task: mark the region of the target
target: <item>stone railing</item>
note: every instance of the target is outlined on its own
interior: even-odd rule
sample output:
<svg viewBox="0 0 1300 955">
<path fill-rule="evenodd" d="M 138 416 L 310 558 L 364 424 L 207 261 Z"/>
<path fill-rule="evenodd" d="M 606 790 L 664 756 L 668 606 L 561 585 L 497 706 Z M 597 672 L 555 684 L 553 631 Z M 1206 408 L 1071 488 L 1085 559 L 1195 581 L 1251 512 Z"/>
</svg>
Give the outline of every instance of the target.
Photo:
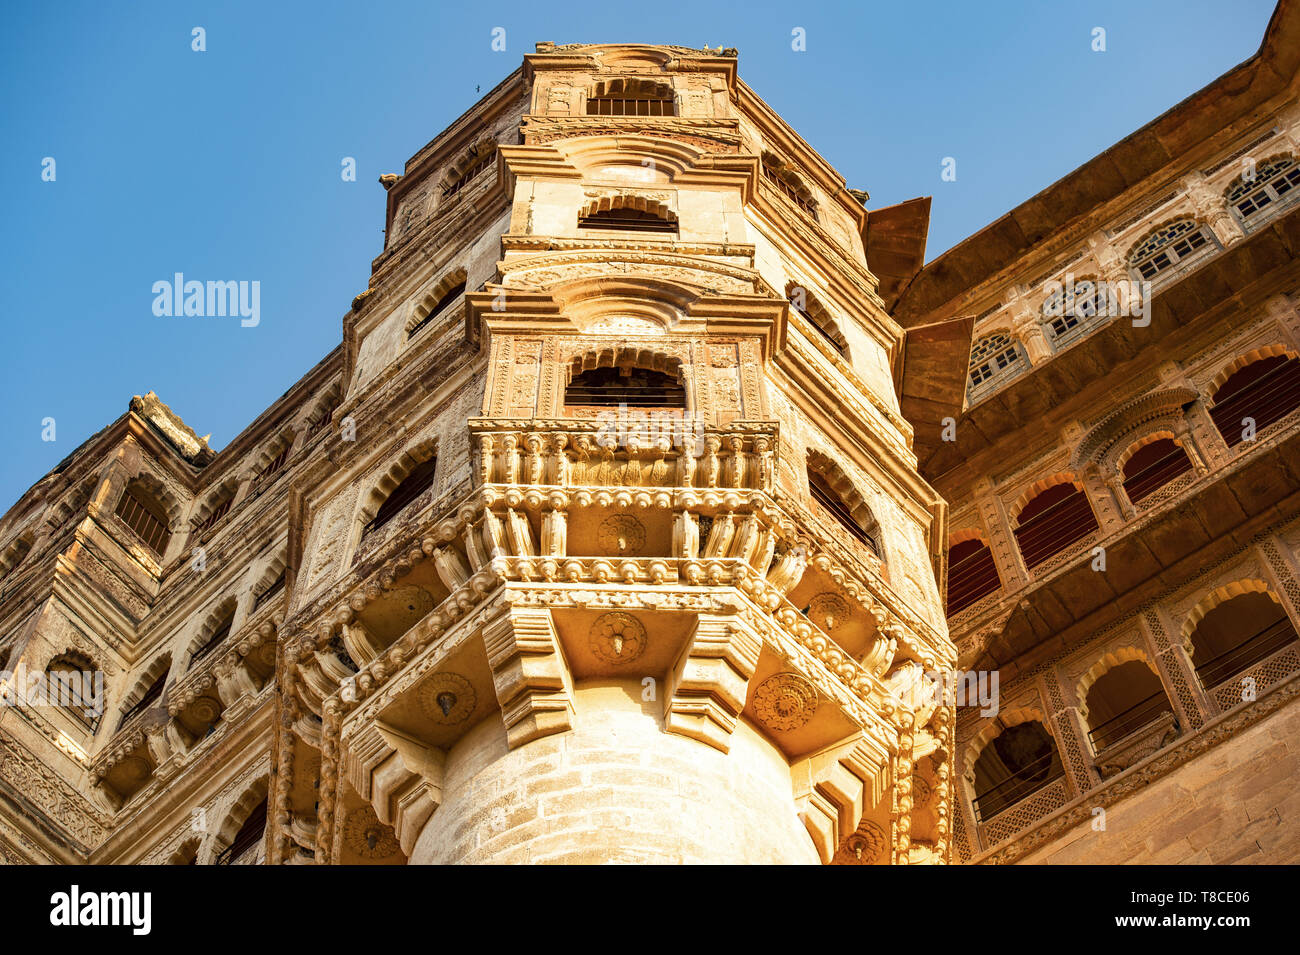
<svg viewBox="0 0 1300 955">
<path fill-rule="evenodd" d="M 777 462 L 778 428 L 776 422 L 737 422 L 723 428 L 693 423 L 689 416 L 660 413 L 626 415 L 611 411 L 609 420 L 471 419 L 469 424 L 476 455 L 477 478 L 480 484 L 499 484 L 568 487 L 595 486 L 621 487 L 736 488 L 771 491 Z"/>
</svg>

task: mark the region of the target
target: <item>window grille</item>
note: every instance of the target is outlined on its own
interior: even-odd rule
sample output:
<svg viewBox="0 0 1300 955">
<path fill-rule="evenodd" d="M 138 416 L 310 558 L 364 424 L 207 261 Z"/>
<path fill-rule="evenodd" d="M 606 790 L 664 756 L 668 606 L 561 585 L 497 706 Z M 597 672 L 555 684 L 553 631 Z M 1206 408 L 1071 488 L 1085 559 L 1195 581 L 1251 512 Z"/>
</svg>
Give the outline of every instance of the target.
<svg viewBox="0 0 1300 955">
<path fill-rule="evenodd" d="M 566 406 L 591 407 L 618 407 L 622 405 L 641 408 L 686 409 L 686 387 L 674 377 L 661 372 L 646 369 L 605 367 L 588 370 L 574 376 L 565 390 L 565 402 Z"/>
<path fill-rule="evenodd" d="M 976 538 L 954 545 L 949 552 L 948 590 L 946 614 L 950 617 L 1000 589 L 1001 582 L 991 550 L 982 540 Z"/>
<path fill-rule="evenodd" d="M 229 511 L 233 502 L 233 495 L 226 498 L 219 504 L 204 518 L 195 521 L 194 527 L 197 532 L 203 532 L 213 526 L 223 518 Z"/>
<path fill-rule="evenodd" d="M 1300 194 L 1300 166 L 1290 157 L 1280 157 L 1257 166 L 1253 179 L 1248 181 L 1243 177 L 1237 179 L 1224 195 L 1229 205 L 1240 221 L 1246 223 L 1264 210 L 1277 211 L 1291 204 Z"/>
<path fill-rule="evenodd" d="M 1210 410 L 1211 417 L 1229 447 L 1234 447 L 1244 440 L 1244 418 L 1254 419 L 1256 433 L 1279 421 L 1300 406 L 1300 361 L 1282 354 L 1253 362 L 1234 373 L 1216 392 L 1213 406 Z"/>
<path fill-rule="evenodd" d="M 442 190 L 442 199 L 450 199 L 464 189 L 474 178 L 494 164 L 496 152 L 490 151 L 462 173 Z"/>
<path fill-rule="evenodd" d="M 416 467 L 394 490 L 383 502 L 365 529 L 367 533 L 382 527 L 433 486 L 436 467 L 436 458 L 431 458 Z"/>
<path fill-rule="evenodd" d="M 165 515 L 157 504 L 131 486 L 124 491 L 117 505 L 116 514 L 141 540 L 149 549 L 159 556 L 165 552 L 170 536 Z"/>
<path fill-rule="evenodd" d="M 1018 517 L 1018 525 L 1014 532 L 1027 567 L 1032 569 L 1097 530 L 1098 525 L 1086 494 L 1067 481 L 1044 490 L 1026 505 Z"/>
<path fill-rule="evenodd" d="M 803 211 L 811 217 L 816 218 L 816 206 L 809 194 L 789 181 L 789 177 L 785 175 L 770 162 L 765 160 L 761 164 L 763 177 L 771 183 L 784 195 Z"/>
<path fill-rule="evenodd" d="M 579 217 L 578 228 L 632 231 L 677 233 L 679 223 L 674 219 L 666 219 L 649 212 L 633 208 L 614 208 Z"/>
<path fill-rule="evenodd" d="M 1007 334 L 1000 333 L 978 340 L 972 350 L 968 389 L 972 401 L 981 395 L 990 393 L 1003 383 L 1017 376 L 1026 366 L 1023 353 L 1018 345 Z"/>
<path fill-rule="evenodd" d="M 587 98 L 586 109 L 587 115 L 604 116 L 675 116 L 675 102 L 670 86 L 630 84 L 625 88 L 617 90 L 598 90 L 596 94 Z"/>
<path fill-rule="evenodd" d="M 810 469 L 808 473 L 809 486 L 812 499 L 840 523 L 850 535 L 863 544 L 879 559 L 881 551 L 877 539 L 868 529 L 862 526 L 849 508 L 822 475 Z"/>
<path fill-rule="evenodd" d="M 1194 254 L 1214 248 L 1205 228 L 1189 218 L 1164 225 L 1137 244 L 1129 255 L 1130 267 L 1144 279 L 1149 280 L 1172 269 L 1192 258 Z"/>
<path fill-rule="evenodd" d="M 1129 458 L 1123 469 L 1123 488 L 1130 501 L 1135 504 L 1159 489 L 1192 469 L 1192 465 L 1183 448 L 1171 439 L 1161 439 L 1142 447 Z"/>
<path fill-rule="evenodd" d="M 466 282 L 462 280 L 447 291 L 430 310 L 426 315 L 419 320 L 410 330 L 407 335 L 408 339 L 414 336 L 424 327 L 445 311 L 458 299 L 465 294 Z"/>
</svg>

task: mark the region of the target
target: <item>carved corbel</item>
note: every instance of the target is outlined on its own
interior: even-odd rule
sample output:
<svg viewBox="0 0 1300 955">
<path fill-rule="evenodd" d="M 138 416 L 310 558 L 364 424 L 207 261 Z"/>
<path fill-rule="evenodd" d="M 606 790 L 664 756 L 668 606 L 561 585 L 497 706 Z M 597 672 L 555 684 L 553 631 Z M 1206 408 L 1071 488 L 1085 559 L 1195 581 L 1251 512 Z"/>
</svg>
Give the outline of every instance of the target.
<svg viewBox="0 0 1300 955">
<path fill-rule="evenodd" d="M 510 607 L 483 627 L 483 637 L 486 654 L 493 673 L 494 685 L 506 727 L 508 745 L 513 748 L 535 739 L 570 729 L 573 724 L 573 704 L 570 678 L 549 611 L 542 608 L 522 608 Z"/>
<path fill-rule="evenodd" d="M 350 657 L 359 665 L 363 665 L 376 657 L 383 649 L 378 639 L 373 636 L 359 620 L 341 626 L 341 639 Z"/>
<path fill-rule="evenodd" d="M 370 802 L 382 823 L 392 826 L 404 853 L 411 854 L 422 830 L 442 800 L 445 759 L 445 752 L 437 747 L 428 745 L 381 722 L 377 721 L 367 725 L 355 736 L 345 741 L 343 768 L 346 777 L 358 794 Z"/>
<path fill-rule="evenodd" d="M 459 552 L 449 547 L 441 547 L 435 549 L 433 553 L 433 562 L 439 577 L 448 590 L 454 592 L 470 578 L 471 572 L 465 560 Z"/>
<path fill-rule="evenodd" d="M 857 733 L 833 747 L 805 759 L 791 767 L 796 806 L 823 863 L 829 863 L 843 840 L 857 829 L 866 813 L 879 804 L 888 786 L 892 756 L 884 746 L 863 733 Z"/>
<path fill-rule="evenodd" d="M 694 633 L 670 672 L 665 705 L 665 728 L 669 731 L 699 740 L 725 753 L 729 751 L 730 737 L 747 698 L 749 680 L 753 676 L 762 647 L 762 638 L 737 616 L 697 615 Z"/>
</svg>

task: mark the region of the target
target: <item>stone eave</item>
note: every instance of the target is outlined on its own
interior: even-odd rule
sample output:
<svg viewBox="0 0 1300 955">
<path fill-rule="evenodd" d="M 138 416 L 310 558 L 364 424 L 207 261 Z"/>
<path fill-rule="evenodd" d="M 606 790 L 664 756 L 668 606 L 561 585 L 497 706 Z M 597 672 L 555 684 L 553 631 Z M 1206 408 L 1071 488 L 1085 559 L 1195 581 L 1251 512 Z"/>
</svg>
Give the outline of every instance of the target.
<svg viewBox="0 0 1300 955">
<path fill-rule="evenodd" d="M 1295 86 L 1300 62 L 1300 0 L 1281 0 L 1271 19 L 1259 52 L 937 258 L 924 268 L 899 300 L 899 320 L 904 323 L 962 307 L 962 295 L 1012 267 L 1092 213 L 1172 166 L 1188 163 L 1198 147 L 1238 120 L 1252 116 L 1268 100 Z"/>
</svg>

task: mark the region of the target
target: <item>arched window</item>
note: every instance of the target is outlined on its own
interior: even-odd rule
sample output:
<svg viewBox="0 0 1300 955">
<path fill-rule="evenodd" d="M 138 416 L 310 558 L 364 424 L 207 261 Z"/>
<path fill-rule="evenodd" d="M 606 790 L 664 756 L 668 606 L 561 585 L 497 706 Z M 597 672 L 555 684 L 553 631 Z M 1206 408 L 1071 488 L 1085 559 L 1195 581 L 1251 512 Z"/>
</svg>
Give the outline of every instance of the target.
<svg viewBox="0 0 1300 955">
<path fill-rule="evenodd" d="M 258 485 L 263 485 L 270 481 L 286 464 L 293 446 L 293 437 L 292 433 L 280 436 L 279 446 L 270 459 L 257 473 L 255 480 Z"/>
<path fill-rule="evenodd" d="M 589 202 L 580 212 L 577 223 L 579 228 L 666 233 L 676 233 L 678 229 L 677 216 L 662 203 L 639 196 L 611 196 Z"/>
<path fill-rule="evenodd" d="M 1136 276 L 1148 280 L 1172 271 L 1199 255 L 1217 249 L 1217 244 L 1208 228 L 1198 225 L 1193 219 L 1182 219 L 1161 226 L 1146 236 L 1134 246 L 1129 255 L 1129 267 Z"/>
<path fill-rule="evenodd" d="M 365 529 L 366 533 L 382 527 L 390 521 L 433 486 L 436 473 L 437 457 L 432 457 L 417 464 L 384 500 Z"/>
<path fill-rule="evenodd" d="M 124 711 L 117 727 L 117 732 L 133 719 L 156 704 L 162 696 L 166 683 L 168 672 L 164 666 L 163 671 L 159 674 L 137 702 Z"/>
<path fill-rule="evenodd" d="M 968 398 L 973 402 L 997 389 L 1004 383 L 1018 376 L 1028 365 L 1019 343 L 1005 333 L 997 333 L 982 338 L 974 343 L 971 354 L 968 387 Z"/>
<path fill-rule="evenodd" d="M 193 527 L 196 533 L 201 533 L 212 527 L 224 518 L 230 510 L 233 503 L 235 491 L 231 489 L 223 493 L 205 516 L 194 518 Z"/>
<path fill-rule="evenodd" d="M 816 220 L 816 203 L 811 192 L 800 180 L 796 173 L 790 170 L 784 162 L 769 154 L 765 154 L 761 161 L 761 171 L 764 178 L 805 213 Z"/>
<path fill-rule="evenodd" d="M 442 280 L 431 294 L 425 298 L 417 310 L 417 318 L 408 326 L 407 339 L 411 338 L 458 302 L 466 290 L 466 276 L 463 270 L 457 270 Z"/>
<path fill-rule="evenodd" d="M 1214 393 L 1210 415 L 1229 447 L 1234 447 L 1246 439 L 1248 432 L 1246 418 L 1253 420 L 1253 431 L 1257 433 L 1283 418 L 1300 406 L 1300 359 L 1284 354 L 1278 354 L 1251 362 L 1230 375 Z"/>
<path fill-rule="evenodd" d="M 204 643 L 196 648 L 190 653 L 188 667 L 192 667 L 199 661 L 216 649 L 230 634 L 234 618 L 233 608 L 213 627 L 212 631 Z"/>
<path fill-rule="evenodd" d="M 625 405 L 632 408 L 686 409 L 686 390 L 679 378 L 664 372 L 629 366 L 590 368 L 573 376 L 566 388 L 564 402 L 567 407 L 617 407 Z"/>
<path fill-rule="evenodd" d="M 133 482 L 124 491 L 116 507 L 116 515 L 131 529 L 147 548 L 160 557 L 164 554 L 170 538 L 169 524 L 166 512 L 160 503 L 143 486 Z"/>
<path fill-rule="evenodd" d="M 839 327 L 824 306 L 802 285 L 792 282 L 787 285 L 786 291 L 787 299 L 800 315 L 812 325 L 841 356 L 848 357 L 847 342 Z"/>
<path fill-rule="evenodd" d="M 230 845 L 219 854 L 215 861 L 215 865 L 230 865 L 239 864 L 241 860 L 255 852 L 262 842 L 265 832 L 268 813 L 268 801 L 264 798 L 250 813 L 241 826 Z"/>
<path fill-rule="evenodd" d="M 1192 470 L 1193 466 L 1182 446 L 1171 438 L 1160 438 L 1142 446 L 1129 457 L 1122 467 L 1123 488 L 1130 501 L 1135 504 L 1182 475 Z"/>
<path fill-rule="evenodd" d="M 837 468 L 833 470 L 810 461 L 806 472 L 812 499 L 821 509 L 838 523 L 854 538 L 864 545 L 879 559 L 882 555 L 879 539 L 879 529 L 873 515 L 852 486 L 851 482 Z M 850 504 L 844 491 L 848 491 L 856 500 Z"/>
<path fill-rule="evenodd" d="M 71 652 L 62 654 L 51 661 L 46 668 L 47 698 L 50 704 L 57 706 L 92 733 L 98 729 L 103 714 L 102 677 L 98 684 L 95 678 L 96 668 L 90 659 L 80 654 Z"/>
<path fill-rule="evenodd" d="M 27 533 L 13 541 L 0 555 L 0 579 L 21 564 L 32 548 L 33 534 Z"/>
<path fill-rule="evenodd" d="M 1266 592 L 1243 593 L 1221 603 L 1201 618 L 1192 633 L 1193 659 L 1197 675 L 1204 687 L 1211 691 L 1231 681 L 1237 676 L 1297 640 L 1297 633 L 1281 605 Z"/>
<path fill-rule="evenodd" d="M 1042 308 L 1047 335 L 1055 348 L 1060 349 L 1084 336 L 1087 332 L 1101 324 L 1109 317 L 1111 309 L 1106 295 L 1092 278 L 1085 278 L 1064 286 L 1046 299 Z"/>
<path fill-rule="evenodd" d="M 675 103 L 673 89 L 669 85 L 648 80 L 618 78 L 598 83 L 588 95 L 586 103 L 587 115 L 616 116 L 675 116 Z"/>
<path fill-rule="evenodd" d="M 283 590 L 286 580 L 286 572 L 282 569 L 274 580 L 270 584 L 260 591 L 256 593 L 252 610 L 255 612 L 262 606 L 275 597 Z"/>
<path fill-rule="evenodd" d="M 1109 669 L 1092 684 L 1086 696 L 1090 740 L 1097 753 L 1150 725 L 1172 710 L 1168 697 L 1158 677 L 1143 660 L 1130 660 Z"/>
<path fill-rule="evenodd" d="M 951 616 L 1000 589 L 1001 582 L 991 550 L 981 538 L 976 537 L 951 545 L 948 553 L 947 616 Z"/>
<path fill-rule="evenodd" d="M 1078 541 L 1087 537 L 1099 528 L 1086 494 L 1071 480 L 1065 480 L 1043 489 L 1026 503 L 1017 516 L 1017 525 L 1014 532 L 1026 566 L 1032 569 Z"/>
<path fill-rule="evenodd" d="M 983 748 L 974 765 L 974 807 L 977 820 L 984 822 L 1063 776 L 1063 767 L 1053 739 L 1040 721 L 1030 720 L 1005 729 Z"/>
<path fill-rule="evenodd" d="M 1271 214 L 1291 205 L 1300 194 L 1300 167 L 1291 156 L 1280 156 L 1259 164 L 1248 181 L 1245 174 L 1234 181 L 1225 192 L 1225 199 L 1240 222 L 1249 227 L 1270 216 L 1260 214 L 1266 210 Z"/>
<path fill-rule="evenodd" d="M 444 181 L 441 194 L 443 200 L 450 199 L 461 191 L 478 175 L 494 165 L 497 144 L 488 141 L 476 145 L 470 149 Z"/>
</svg>

